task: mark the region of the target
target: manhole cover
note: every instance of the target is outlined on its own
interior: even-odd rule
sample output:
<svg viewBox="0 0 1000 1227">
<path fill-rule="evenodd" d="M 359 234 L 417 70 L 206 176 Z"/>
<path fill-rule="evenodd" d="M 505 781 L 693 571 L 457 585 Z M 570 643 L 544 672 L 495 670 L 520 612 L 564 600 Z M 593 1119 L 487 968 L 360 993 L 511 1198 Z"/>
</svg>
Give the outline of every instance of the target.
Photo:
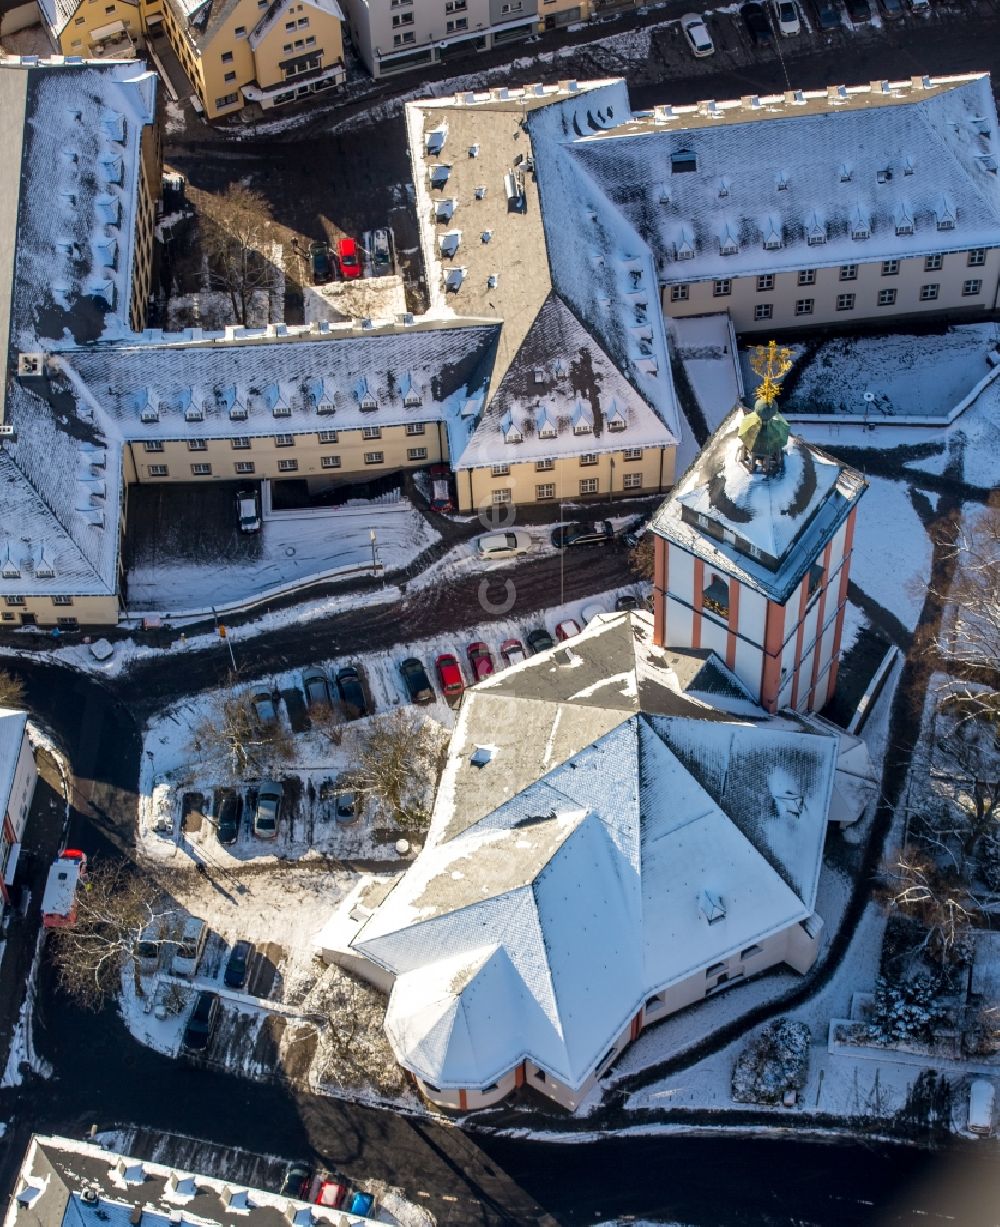
<svg viewBox="0 0 1000 1227">
<path fill-rule="evenodd" d="M 285 553 L 287 557 L 293 557 L 296 553 L 296 547 L 290 545 L 285 547 Z"/>
</svg>

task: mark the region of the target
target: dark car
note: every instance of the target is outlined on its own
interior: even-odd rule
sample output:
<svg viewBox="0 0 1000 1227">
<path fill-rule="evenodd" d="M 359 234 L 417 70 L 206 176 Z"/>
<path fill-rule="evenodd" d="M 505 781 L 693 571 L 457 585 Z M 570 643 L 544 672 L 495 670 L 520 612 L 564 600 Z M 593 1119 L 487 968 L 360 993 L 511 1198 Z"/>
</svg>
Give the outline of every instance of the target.
<svg viewBox="0 0 1000 1227">
<path fill-rule="evenodd" d="M 332 274 L 332 266 L 329 249 L 326 243 L 314 242 L 310 245 L 309 252 L 310 273 L 314 284 L 324 284 L 330 281 Z"/>
<path fill-rule="evenodd" d="M 203 990 L 199 994 L 193 1011 L 184 1030 L 181 1046 L 188 1052 L 200 1052 L 205 1050 L 208 1046 L 217 1024 L 220 1007 L 219 998 L 215 993 Z"/>
<path fill-rule="evenodd" d="M 769 45 L 772 40 L 772 32 L 765 8 L 760 2 L 752 1 L 743 5 L 740 11 L 751 41 L 754 46 L 760 46 Z"/>
<path fill-rule="evenodd" d="M 303 1163 L 293 1163 L 287 1168 L 280 1187 L 278 1191 L 280 1195 L 301 1200 L 307 1199 L 313 1175 L 311 1167 Z"/>
<path fill-rule="evenodd" d="M 335 677 L 337 689 L 348 719 L 357 719 L 368 714 L 367 704 L 359 670 L 353 666 L 345 666 L 338 671 Z"/>
<path fill-rule="evenodd" d="M 224 983 L 226 987 L 237 990 L 242 989 L 246 981 L 249 964 L 254 948 L 251 942 L 245 940 L 241 940 L 236 942 L 229 956 L 224 975 Z"/>
<path fill-rule="evenodd" d="M 817 9 L 818 23 L 821 30 L 829 31 L 842 28 L 843 23 L 840 7 L 832 0 L 820 0 Z"/>
<path fill-rule="evenodd" d="M 231 789 L 221 789 L 216 792 L 216 809 L 215 818 L 217 834 L 220 843 L 229 845 L 235 842 L 239 833 L 240 799 L 237 793 Z"/>
<path fill-rule="evenodd" d="M 605 543 L 611 540 L 613 536 L 613 530 L 610 521 L 605 520 L 585 523 L 561 525 L 552 531 L 551 538 L 552 545 L 558 548 L 591 544 Z"/>
<path fill-rule="evenodd" d="M 543 628 L 538 628 L 528 633 L 526 637 L 527 644 L 533 653 L 540 653 L 554 647 L 554 641 L 547 631 Z"/>
<path fill-rule="evenodd" d="M 879 0 L 883 15 L 887 19 L 891 21 L 902 18 L 905 12 L 903 0 Z"/>
<path fill-rule="evenodd" d="M 854 25 L 861 24 L 870 23 L 872 19 L 872 12 L 869 0 L 846 0 L 846 6 L 849 18 Z"/>
<path fill-rule="evenodd" d="M 633 594 L 622 594 L 617 597 L 615 603 L 615 608 L 616 612 L 624 612 L 636 610 L 640 608 L 640 603 L 638 598 Z"/>
<path fill-rule="evenodd" d="M 302 676 L 303 686 L 306 697 L 307 707 L 315 709 L 329 709 L 331 702 L 328 682 L 325 673 L 320 669 L 313 667 L 303 671 Z"/>
<path fill-rule="evenodd" d="M 423 665 L 417 658 L 408 658 L 400 663 L 400 668 L 410 701 L 419 704 L 428 704 L 434 701 L 434 692 Z"/>
<path fill-rule="evenodd" d="M 623 529 L 621 534 L 623 543 L 630 549 L 635 547 L 641 538 L 650 517 L 650 512 L 632 518 Z"/>
</svg>

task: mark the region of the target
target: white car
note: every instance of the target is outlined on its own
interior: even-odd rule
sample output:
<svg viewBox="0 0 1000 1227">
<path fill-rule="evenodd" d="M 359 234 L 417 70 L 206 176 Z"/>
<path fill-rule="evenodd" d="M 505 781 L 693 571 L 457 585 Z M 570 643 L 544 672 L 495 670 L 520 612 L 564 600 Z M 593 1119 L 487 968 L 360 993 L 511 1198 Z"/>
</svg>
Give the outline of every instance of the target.
<svg viewBox="0 0 1000 1227">
<path fill-rule="evenodd" d="M 776 23 L 782 36 L 795 36 L 801 32 L 801 27 L 799 11 L 795 0 L 775 0 L 774 6 Z"/>
<path fill-rule="evenodd" d="M 694 56 L 699 58 L 713 55 L 715 48 L 703 17 L 697 14 L 691 13 L 680 18 L 680 25 Z"/>
<path fill-rule="evenodd" d="M 477 539 L 476 548 L 478 555 L 484 560 L 503 559 L 513 557 L 527 553 L 531 546 L 531 537 L 521 530 L 509 530 L 487 534 Z"/>
<path fill-rule="evenodd" d="M 601 603 L 591 603 L 584 606 L 581 612 L 581 616 L 586 627 L 599 616 L 607 612 L 606 608 Z"/>
</svg>

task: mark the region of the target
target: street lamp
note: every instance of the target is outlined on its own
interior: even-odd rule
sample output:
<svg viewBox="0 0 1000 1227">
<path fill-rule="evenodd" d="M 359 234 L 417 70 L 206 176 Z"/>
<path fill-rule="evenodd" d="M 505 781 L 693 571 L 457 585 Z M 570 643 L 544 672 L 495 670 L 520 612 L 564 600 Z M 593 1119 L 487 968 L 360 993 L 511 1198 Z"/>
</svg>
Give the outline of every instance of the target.
<svg viewBox="0 0 1000 1227">
<path fill-rule="evenodd" d="M 377 573 L 379 568 L 378 549 L 377 535 L 375 529 L 370 529 L 370 541 L 372 560 L 372 566 L 373 574 Z"/>
</svg>

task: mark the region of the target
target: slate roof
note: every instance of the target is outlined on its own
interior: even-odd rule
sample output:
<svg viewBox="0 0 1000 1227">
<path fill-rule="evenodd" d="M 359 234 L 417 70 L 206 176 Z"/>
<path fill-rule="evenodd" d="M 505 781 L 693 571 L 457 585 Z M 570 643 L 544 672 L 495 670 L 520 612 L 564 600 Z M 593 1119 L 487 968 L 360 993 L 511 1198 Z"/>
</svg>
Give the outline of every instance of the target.
<svg viewBox="0 0 1000 1227">
<path fill-rule="evenodd" d="M 738 408 L 723 422 L 653 517 L 651 527 L 656 533 L 782 605 L 846 519 L 868 485 L 861 474 L 793 434 L 788 438 L 783 472 L 775 476 L 748 473 L 739 460 L 740 441 L 736 430 L 743 410 Z"/>
<path fill-rule="evenodd" d="M 444 1088 L 487 1086 L 527 1057 L 570 1087 L 579 1088 L 646 997 L 812 914 L 838 751 L 837 737 L 771 723 L 724 664 L 710 654 L 656 650 L 647 614 L 603 616 L 572 641 L 495 676 L 467 692 L 449 750 L 427 846 L 353 939 L 352 948 L 395 974 L 385 1026 L 399 1060 L 432 1085 Z M 490 751 L 486 766 L 473 766 L 472 753 L 484 745 Z M 704 900 L 710 896 L 720 914 L 709 924 Z"/>
<path fill-rule="evenodd" d="M 652 248 L 661 278 L 670 283 L 912 256 L 1000 243 L 1000 138 L 989 76 L 981 73 L 783 94 L 683 107 L 660 107 L 607 133 L 588 135 L 567 148 L 568 154 Z M 682 151 L 694 156 L 696 170 L 675 170 L 675 159 Z M 736 249 L 723 255 L 723 246 L 730 236 Z"/>
</svg>

